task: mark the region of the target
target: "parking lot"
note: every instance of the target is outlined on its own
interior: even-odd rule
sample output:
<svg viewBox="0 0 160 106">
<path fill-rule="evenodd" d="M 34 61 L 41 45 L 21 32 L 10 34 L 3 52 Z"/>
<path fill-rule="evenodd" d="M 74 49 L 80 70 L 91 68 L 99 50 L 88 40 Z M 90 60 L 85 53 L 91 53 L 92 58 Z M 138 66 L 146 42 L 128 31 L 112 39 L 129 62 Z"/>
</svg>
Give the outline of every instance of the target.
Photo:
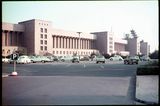
<svg viewBox="0 0 160 106">
<path fill-rule="evenodd" d="M 2 79 L 2 100 L 4 105 L 44 105 L 62 105 L 66 104 L 70 105 L 73 104 L 84 105 L 82 104 L 89 105 L 98 104 L 102 105 L 107 104 L 133 104 L 135 103 L 134 99 L 135 95 L 135 79 L 136 69 L 138 65 L 134 64 L 135 65 L 124 65 L 122 61 L 106 61 L 105 65 L 104 63 L 97 64 L 93 61 L 88 62 L 82 62 L 78 63 L 64 62 L 42 63 L 21 64 L 17 64 L 16 72 L 17 71 L 19 76 L 12 76 L 6 77 Z M 11 73 L 13 70 L 13 64 L 2 64 L 3 73 Z M 139 65 L 144 63 L 145 62 L 140 62 Z"/>
</svg>

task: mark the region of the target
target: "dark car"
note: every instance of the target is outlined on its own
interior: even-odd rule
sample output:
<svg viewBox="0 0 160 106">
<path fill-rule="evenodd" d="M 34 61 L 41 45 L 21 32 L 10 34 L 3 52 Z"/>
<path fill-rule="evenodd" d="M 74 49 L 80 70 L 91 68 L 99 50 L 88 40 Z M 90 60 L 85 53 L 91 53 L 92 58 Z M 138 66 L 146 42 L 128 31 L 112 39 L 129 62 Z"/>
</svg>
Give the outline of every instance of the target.
<svg viewBox="0 0 160 106">
<path fill-rule="evenodd" d="M 79 58 L 73 58 L 72 61 L 72 63 L 76 63 L 75 62 L 79 63 Z"/>
<path fill-rule="evenodd" d="M 133 63 L 138 64 L 139 60 L 140 59 L 136 56 L 128 56 L 128 57 L 124 59 L 124 64 L 135 64 Z"/>
</svg>

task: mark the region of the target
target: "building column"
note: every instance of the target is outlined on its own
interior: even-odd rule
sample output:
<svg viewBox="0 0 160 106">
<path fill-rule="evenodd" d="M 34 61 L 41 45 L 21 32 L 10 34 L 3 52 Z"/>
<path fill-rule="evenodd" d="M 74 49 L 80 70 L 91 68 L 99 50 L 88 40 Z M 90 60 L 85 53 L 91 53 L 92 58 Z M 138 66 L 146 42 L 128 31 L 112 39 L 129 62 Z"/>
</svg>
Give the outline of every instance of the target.
<svg viewBox="0 0 160 106">
<path fill-rule="evenodd" d="M 15 36 L 15 32 L 12 32 L 12 42 L 13 44 L 11 45 L 16 46 Z"/>
<path fill-rule="evenodd" d="M 17 32 L 17 46 L 20 46 L 19 42 L 19 38 L 20 34 L 21 33 Z"/>
<path fill-rule="evenodd" d="M 82 43 L 83 39 L 80 39 L 80 49 L 84 48 L 83 47 L 82 44 L 83 46 L 83 41 Z"/>
<path fill-rule="evenodd" d="M 54 36 L 54 47 L 57 48 L 57 36 Z"/>
<path fill-rule="evenodd" d="M 10 31 L 9 35 L 10 33 L 10 46 L 13 46 L 13 38 L 12 33 L 14 32 Z"/>
<path fill-rule="evenodd" d="M 74 49 L 74 40 L 75 40 L 73 36 L 72 41 L 72 49 Z"/>
<path fill-rule="evenodd" d="M 70 45 L 69 48 L 72 49 L 72 38 L 70 36 L 69 40 L 70 44 L 68 45 Z"/>
<path fill-rule="evenodd" d="M 54 36 L 52 34 L 52 39 L 53 47 L 54 49 Z"/>
<path fill-rule="evenodd" d="M 8 46 L 8 31 L 6 31 L 6 46 Z"/>
<path fill-rule="evenodd" d="M 65 36 L 63 42 L 64 40 L 64 50 L 66 47 L 66 38 Z"/>
<path fill-rule="evenodd" d="M 61 38 L 61 48 L 63 48 L 63 35 Z"/>
<path fill-rule="evenodd" d="M 67 36 L 67 48 L 69 48 L 69 38 Z"/>
<path fill-rule="evenodd" d="M 6 32 L 2 31 L 2 46 L 5 46 L 5 33 Z"/>
<path fill-rule="evenodd" d="M 85 49 L 87 49 L 87 40 L 85 38 Z"/>
</svg>

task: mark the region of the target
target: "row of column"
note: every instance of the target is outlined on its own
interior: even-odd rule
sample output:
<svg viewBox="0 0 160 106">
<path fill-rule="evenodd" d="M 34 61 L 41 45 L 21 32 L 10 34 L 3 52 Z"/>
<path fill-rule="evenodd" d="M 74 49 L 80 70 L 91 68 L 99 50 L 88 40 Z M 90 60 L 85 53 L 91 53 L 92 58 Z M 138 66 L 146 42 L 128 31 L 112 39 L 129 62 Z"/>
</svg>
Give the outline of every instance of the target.
<svg viewBox="0 0 160 106">
<path fill-rule="evenodd" d="M 90 39 L 79 38 L 71 37 L 57 36 L 52 36 L 53 38 L 53 48 L 57 48 L 70 49 L 94 49 L 95 47 L 95 41 Z"/>
<path fill-rule="evenodd" d="M 5 31 L 2 31 L 2 46 L 20 46 L 21 45 L 20 43 L 20 39 L 21 35 L 20 37 L 21 33 L 22 32 Z"/>
</svg>

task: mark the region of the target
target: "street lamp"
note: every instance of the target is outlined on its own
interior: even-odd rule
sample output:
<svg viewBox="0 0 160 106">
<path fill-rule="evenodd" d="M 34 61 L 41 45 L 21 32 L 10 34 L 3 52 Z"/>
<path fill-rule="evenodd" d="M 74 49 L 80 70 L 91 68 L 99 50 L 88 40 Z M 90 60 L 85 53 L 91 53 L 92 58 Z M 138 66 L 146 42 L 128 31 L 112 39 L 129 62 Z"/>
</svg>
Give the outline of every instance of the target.
<svg viewBox="0 0 160 106">
<path fill-rule="evenodd" d="M 79 34 L 79 43 L 78 44 L 79 46 L 78 46 L 78 49 L 80 49 L 80 35 L 82 32 L 77 32 Z M 80 53 L 79 53 L 79 60 L 80 60 Z M 81 52 L 79 51 L 79 52 Z"/>
</svg>

